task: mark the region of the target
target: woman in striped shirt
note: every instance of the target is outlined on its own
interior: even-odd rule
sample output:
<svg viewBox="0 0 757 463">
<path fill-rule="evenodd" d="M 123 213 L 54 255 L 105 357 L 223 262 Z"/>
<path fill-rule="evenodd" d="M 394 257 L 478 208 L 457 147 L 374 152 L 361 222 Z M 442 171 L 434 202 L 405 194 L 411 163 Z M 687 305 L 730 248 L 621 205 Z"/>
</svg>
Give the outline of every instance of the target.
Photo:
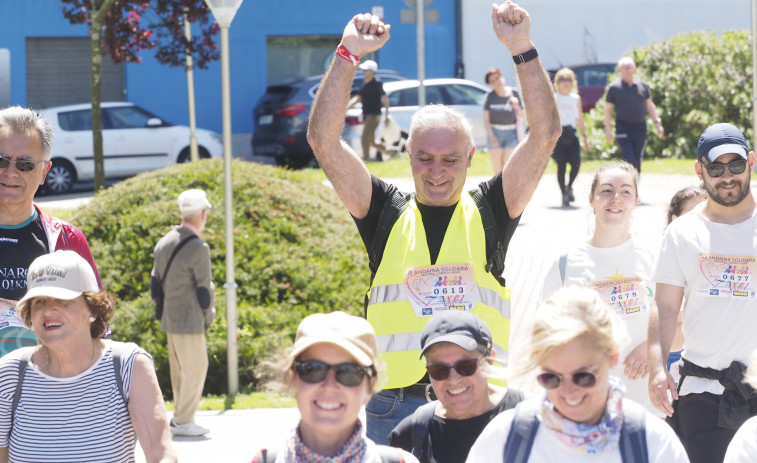
<svg viewBox="0 0 757 463">
<path fill-rule="evenodd" d="M 100 339 L 114 310 L 114 296 L 99 290 L 93 271 L 86 261 L 73 251 L 58 251 L 38 258 L 29 266 L 27 294 L 18 303 L 19 316 L 35 333 L 41 344 L 17 350 L 0 359 L 0 462 L 135 462 L 134 449 L 138 437 L 148 462 L 176 462 L 177 458 L 172 445 L 165 407 L 150 356 L 133 343 L 122 343 Z"/>
</svg>

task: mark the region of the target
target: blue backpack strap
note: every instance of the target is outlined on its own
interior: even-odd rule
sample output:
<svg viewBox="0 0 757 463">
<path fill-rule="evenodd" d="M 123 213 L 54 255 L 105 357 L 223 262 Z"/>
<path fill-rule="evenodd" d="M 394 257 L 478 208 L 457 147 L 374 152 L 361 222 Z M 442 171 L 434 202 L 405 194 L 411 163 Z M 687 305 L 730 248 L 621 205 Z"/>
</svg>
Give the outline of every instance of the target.
<svg viewBox="0 0 757 463">
<path fill-rule="evenodd" d="M 31 359 L 35 349 L 31 347 L 23 349 L 19 362 L 17 384 L 14 393 L 11 410 L 11 430 L 13 425 L 16 410 L 20 399 L 23 381 L 27 367 Z"/>
<path fill-rule="evenodd" d="M 562 254 L 559 258 L 559 268 L 561 280 L 561 284 L 564 286 L 566 273 L 567 259 L 568 254 L 566 253 Z"/>
<path fill-rule="evenodd" d="M 412 454 L 417 458 L 422 461 L 422 457 L 426 449 L 426 444 L 431 422 L 433 418 L 438 401 L 436 400 L 418 407 L 413 414 L 411 430 Z"/>
<path fill-rule="evenodd" d="M 623 463 L 649 463 L 649 458 L 646 437 L 645 423 L 646 419 L 646 412 L 643 407 L 630 405 L 624 400 L 623 407 L 624 420 L 621 432 L 619 446 Z"/>
<path fill-rule="evenodd" d="M 116 381 L 119 392 L 125 404 L 128 408 L 128 400 L 125 393 L 123 383 L 123 379 L 121 375 L 121 366 L 123 354 L 123 344 L 116 342 L 111 342 L 111 352 L 114 371 Z"/>
<path fill-rule="evenodd" d="M 504 449 L 503 463 L 525 463 L 528 461 L 539 426 L 539 421 L 538 416 L 541 405 L 542 398 L 536 398 L 523 401 L 518 404 L 515 409 L 515 414 L 509 431 Z"/>
</svg>

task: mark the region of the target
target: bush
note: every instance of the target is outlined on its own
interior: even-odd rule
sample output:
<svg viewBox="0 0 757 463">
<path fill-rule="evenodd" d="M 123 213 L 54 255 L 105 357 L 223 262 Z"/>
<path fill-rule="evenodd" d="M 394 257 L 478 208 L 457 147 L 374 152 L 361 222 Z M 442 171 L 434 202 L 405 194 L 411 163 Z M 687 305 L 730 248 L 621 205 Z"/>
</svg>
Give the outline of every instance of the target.
<svg viewBox="0 0 757 463">
<path fill-rule="evenodd" d="M 639 69 L 636 75 L 649 84 L 653 100 L 660 113 L 665 131 L 665 136 L 662 140 L 658 139 L 651 119 L 647 117 L 648 135 L 647 155 L 656 157 L 687 158 L 696 158 L 696 147 L 702 132 L 710 125 L 721 122 L 729 122 L 740 128 L 748 140 L 752 139 L 752 61 L 749 31 L 737 30 L 718 35 L 713 32 L 694 32 L 678 34 L 669 39 L 660 40 L 643 47 L 633 48 L 628 54 L 634 59 Z M 588 156 L 595 158 L 619 157 L 619 148 L 607 142 L 604 132 L 604 98 L 586 117 L 592 151 Z"/>
<path fill-rule="evenodd" d="M 240 383 L 242 388 L 255 387 L 251 370 L 258 362 L 291 344 L 298 322 L 309 313 L 342 310 L 355 314 L 362 313 L 363 298 L 369 282 L 366 253 L 353 221 L 332 189 L 297 172 L 235 160 L 233 166 L 234 242 L 235 278 L 237 285 L 237 328 Z M 178 165 L 134 177 L 99 193 L 91 203 L 76 212 L 71 219 L 87 235 L 105 287 L 119 297 L 117 313 L 112 322 L 113 339 L 134 341 L 153 355 L 161 387 L 169 397 L 170 387 L 165 336 L 153 318 L 154 307 L 149 296 L 149 276 L 153 263 L 153 249 L 158 240 L 180 221 L 176 199 L 181 191 L 192 188 L 204 189 L 213 205 L 202 238 L 210 245 L 218 315 L 208 334 L 210 364 L 205 393 L 227 393 L 226 357 L 224 201 L 222 159 L 213 159 Z"/>
</svg>

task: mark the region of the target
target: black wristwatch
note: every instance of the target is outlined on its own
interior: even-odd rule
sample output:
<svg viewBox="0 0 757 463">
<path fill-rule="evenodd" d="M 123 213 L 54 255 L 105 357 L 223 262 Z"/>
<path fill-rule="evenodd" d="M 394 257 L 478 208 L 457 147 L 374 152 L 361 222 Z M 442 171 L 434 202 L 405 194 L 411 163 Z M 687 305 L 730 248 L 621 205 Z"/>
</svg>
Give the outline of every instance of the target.
<svg viewBox="0 0 757 463">
<path fill-rule="evenodd" d="M 515 55 L 513 57 L 514 62 L 516 65 L 528 62 L 538 57 L 538 50 L 534 47 L 529 50 L 521 54 Z"/>
</svg>

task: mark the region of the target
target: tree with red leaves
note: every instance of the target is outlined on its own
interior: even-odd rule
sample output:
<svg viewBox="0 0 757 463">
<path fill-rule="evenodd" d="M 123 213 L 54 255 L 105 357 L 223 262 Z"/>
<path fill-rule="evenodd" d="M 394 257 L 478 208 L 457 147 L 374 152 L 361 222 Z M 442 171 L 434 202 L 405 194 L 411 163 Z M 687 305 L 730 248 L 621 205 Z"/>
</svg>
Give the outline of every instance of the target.
<svg viewBox="0 0 757 463">
<path fill-rule="evenodd" d="M 101 103 L 101 71 L 103 54 L 108 54 L 116 62 L 140 63 L 141 59 L 140 52 L 144 50 L 155 49 L 157 61 L 170 66 L 184 65 L 186 55 L 190 54 L 198 67 L 207 69 L 207 63 L 219 58 L 218 48 L 212 39 L 219 29 L 203 0 L 62 0 L 63 6 L 63 16 L 73 24 L 88 24 L 91 38 L 92 119 L 95 171 L 95 191 L 99 191 L 104 185 Z M 188 40 L 184 35 L 183 26 L 184 14 L 187 20 L 200 26 L 200 32 Z"/>
</svg>

